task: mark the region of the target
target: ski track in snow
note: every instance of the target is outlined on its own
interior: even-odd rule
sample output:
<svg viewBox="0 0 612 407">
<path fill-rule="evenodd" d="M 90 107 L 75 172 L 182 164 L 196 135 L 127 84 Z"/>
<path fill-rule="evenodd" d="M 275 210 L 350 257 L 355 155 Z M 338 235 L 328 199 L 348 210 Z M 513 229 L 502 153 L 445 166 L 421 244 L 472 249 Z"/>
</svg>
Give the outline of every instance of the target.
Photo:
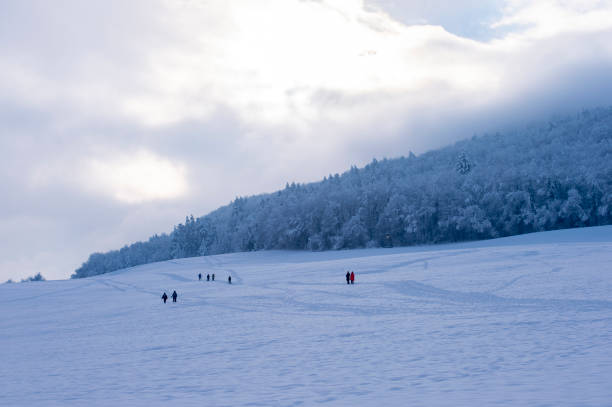
<svg viewBox="0 0 612 407">
<path fill-rule="evenodd" d="M 612 406 L 612 226 L 534 234 L 490 241 L 437 246 L 314 253 L 272 251 L 191 258 L 146 265 L 86 279 L 0 285 L 0 296 L 4 300 L 0 325 L 0 406 L 143 406 L 173 404 L 184 406 L 397 406 L 414 405 L 433 406 L 518 405 L 541 406 Z M 177 290 L 179 302 L 162 304 L 161 294 Z M 347 269 L 356 271 L 356 284 L 348 286 L 343 278 Z M 216 281 L 205 281 L 206 273 L 216 274 Z"/>
</svg>

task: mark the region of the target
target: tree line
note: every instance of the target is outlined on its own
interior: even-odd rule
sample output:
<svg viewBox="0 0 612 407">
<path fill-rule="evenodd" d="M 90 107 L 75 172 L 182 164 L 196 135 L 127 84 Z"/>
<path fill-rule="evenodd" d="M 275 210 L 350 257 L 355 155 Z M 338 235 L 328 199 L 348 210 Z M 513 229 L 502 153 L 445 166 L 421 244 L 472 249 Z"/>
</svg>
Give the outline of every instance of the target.
<svg viewBox="0 0 612 407">
<path fill-rule="evenodd" d="M 276 193 L 237 198 L 229 204 L 199 218 L 189 216 L 169 234 L 155 235 L 146 242 L 139 242 L 108 253 L 95 253 L 74 273 L 73 278 L 86 277 L 142 264 L 171 259 L 233 252 L 276 249 L 321 251 L 369 247 L 417 245 L 493 238 L 546 230 L 612 224 L 612 108 L 598 108 L 501 134 L 486 134 L 417 156 L 411 153 L 407 156 L 393 159 L 374 160 L 363 168 L 352 167 L 343 174 L 329 175 L 319 182 L 304 184 L 291 183 Z"/>
</svg>

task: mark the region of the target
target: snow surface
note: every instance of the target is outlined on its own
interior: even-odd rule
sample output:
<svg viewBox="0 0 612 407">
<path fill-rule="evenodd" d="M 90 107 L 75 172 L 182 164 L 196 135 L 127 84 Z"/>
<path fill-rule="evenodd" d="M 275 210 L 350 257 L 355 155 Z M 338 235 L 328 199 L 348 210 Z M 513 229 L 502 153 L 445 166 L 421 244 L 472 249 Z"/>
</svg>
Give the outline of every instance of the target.
<svg viewBox="0 0 612 407">
<path fill-rule="evenodd" d="M 1 285 L 0 296 L 3 301 L 0 323 L 0 406 L 94 405 L 267 406 L 329 405 L 356 406 L 496 406 L 611 406 L 612 396 L 612 226 L 532 234 L 491 241 L 439 246 L 323 252 L 255 252 L 185 259 L 141 266 L 87 279 Z M 178 290 L 178 303 L 163 304 L 160 295 Z M 356 285 L 347 286 L 343 277 L 348 268 L 356 272 Z M 216 273 L 216 282 L 205 282 L 206 273 Z M 204 281 L 197 281 L 197 272 L 204 273 Z M 231 273 L 233 285 L 226 283 Z"/>
</svg>

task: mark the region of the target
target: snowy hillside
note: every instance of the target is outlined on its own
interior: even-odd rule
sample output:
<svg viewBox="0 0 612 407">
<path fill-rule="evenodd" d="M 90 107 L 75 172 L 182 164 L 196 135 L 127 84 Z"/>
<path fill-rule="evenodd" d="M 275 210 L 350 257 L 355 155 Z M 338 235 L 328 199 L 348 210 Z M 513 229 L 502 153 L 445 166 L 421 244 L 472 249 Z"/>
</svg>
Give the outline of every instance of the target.
<svg viewBox="0 0 612 407">
<path fill-rule="evenodd" d="M 71 405 L 284 406 L 310 405 L 377 406 L 459 406 L 500 405 L 603 406 L 612 404 L 612 226 L 539 233 L 489 241 L 439 246 L 323 252 L 252 252 L 175 260 L 142 266 L 85 279 L 1 285 L 3 307 L 0 322 L 0 405 L 23 406 Z M 178 291 L 178 303 L 162 304 L 161 293 Z M 348 287 L 343 279 L 347 269 L 356 271 L 356 284 Z M 216 273 L 216 282 L 197 281 L 197 273 Z"/>
</svg>

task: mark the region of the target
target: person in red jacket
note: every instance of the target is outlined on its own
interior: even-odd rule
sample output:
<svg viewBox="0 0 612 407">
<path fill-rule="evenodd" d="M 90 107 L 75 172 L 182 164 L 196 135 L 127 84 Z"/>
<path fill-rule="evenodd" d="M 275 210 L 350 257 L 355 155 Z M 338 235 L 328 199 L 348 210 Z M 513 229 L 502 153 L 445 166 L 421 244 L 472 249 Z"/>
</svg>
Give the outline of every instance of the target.
<svg viewBox="0 0 612 407">
<path fill-rule="evenodd" d="M 351 284 L 354 284 L 355 276 L 354 272 L 351 271 L 350 276 L 350 280 Z"/>
</svg>

